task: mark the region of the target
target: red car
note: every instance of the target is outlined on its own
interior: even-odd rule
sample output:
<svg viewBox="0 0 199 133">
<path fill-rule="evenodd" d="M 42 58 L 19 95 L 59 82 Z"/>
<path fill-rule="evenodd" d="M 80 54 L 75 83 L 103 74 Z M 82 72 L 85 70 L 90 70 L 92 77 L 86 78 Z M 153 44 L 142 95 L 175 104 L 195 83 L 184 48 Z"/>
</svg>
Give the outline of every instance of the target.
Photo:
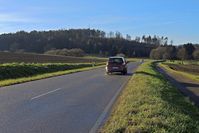
<svg viewBox="0 0 199 133">
<path fill-rule="evenodd" d="M 108 61 L 106 65 L 106 73 L 109 74 L 110 74 L 114 72 L 120 72 L 124 75 L 127 74 L 127 63 L 128 63 L 125 59 L 124 57 L 110 57 L 108 60 Z"/>
</svg>

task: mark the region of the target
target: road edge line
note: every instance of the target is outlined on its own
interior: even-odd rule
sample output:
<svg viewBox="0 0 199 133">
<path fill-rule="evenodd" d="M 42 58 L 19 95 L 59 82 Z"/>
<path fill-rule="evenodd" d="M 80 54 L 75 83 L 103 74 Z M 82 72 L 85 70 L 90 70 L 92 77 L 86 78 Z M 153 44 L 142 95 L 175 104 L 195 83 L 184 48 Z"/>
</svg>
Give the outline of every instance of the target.
<svg viewBox="0 0 199 133">
<path fill-rule="evenodd" d="M 96 122 L 89 132 L 90 133 L 96 133 L 96 132 L 103 122 L 111 108 L 119 95 L 122 90 L 129 80 L 130 78 L 126 81 L 126 82 L 122 84 L 116 93 L 105 108 L 103 112 L 98 118 Z"/>
<path fill-rule="evenodd" d="M 111 109 L 113 105 L 118 97 L 120 93 L 127 84 L 132 77 L 131 75 L 127 81 L 122 84 L 116 93 L 110 101 L 103 111 L 103 112 L 98 118 L 94 125 L 90 130 L 89 133 L 96 133 L 98 130 L 102 125 L 105 120 L 105 119 L 109 113 L 109 112 Z M 139 66 L 140 65 L 139 63 L 133 72 L 135 72 Z"/>
</svg>

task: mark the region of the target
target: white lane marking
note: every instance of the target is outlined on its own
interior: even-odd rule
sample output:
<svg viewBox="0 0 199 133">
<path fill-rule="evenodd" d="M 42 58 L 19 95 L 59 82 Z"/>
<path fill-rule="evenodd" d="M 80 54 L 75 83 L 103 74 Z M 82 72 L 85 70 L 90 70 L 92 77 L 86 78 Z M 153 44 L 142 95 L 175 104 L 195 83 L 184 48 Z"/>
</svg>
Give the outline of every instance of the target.
<svg viewBox="0 0 199 133">
<path fill-rule="evenodd" d="M 33 100 L 34 100 L 46 95 L 47 95 L 54 92 L 61 90 L 63 88 L 59 88 L 57 89 L 56 89 L 52 91 L 50 91 L 46 93 L 44 93 L 40 95 L 36 96 L 30 99 Z"/>
<path fill-rule="evenodd" d="M 117 98 L 124 87 L 130 79 L 130 77 L 127 81 L 122 84 L 116 93 L 106 107 L 103 112 L 99 117 L 94 125 L 89 132 L 90 133 L 96 133 L 99 128 L 100 128 L 101 124 L 103 124 L 103 122 L 111 109 Z"/>
</svg>

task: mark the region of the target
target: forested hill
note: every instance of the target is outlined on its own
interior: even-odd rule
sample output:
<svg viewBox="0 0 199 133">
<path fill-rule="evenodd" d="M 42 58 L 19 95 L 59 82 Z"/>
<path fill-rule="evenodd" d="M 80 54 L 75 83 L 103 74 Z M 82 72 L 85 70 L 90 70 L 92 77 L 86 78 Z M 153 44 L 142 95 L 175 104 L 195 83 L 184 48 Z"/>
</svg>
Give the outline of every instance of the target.
<svg viewBox="0 0 199 133">
<path fill-rule="evenodd" d="M 100 55 L 111 56 L 120 53 L 122 53 L 130 57 L 149 57 L 150 51 L 158 46 L 162 41 L 168 38 L 163 38 L 161 39 L 155 36 L 153 38 L 149 36 L 148 38 L 144 36 L 141 38 L 137 37 L 136 39 L 132 39 L 128 34 L 124 38 L 120 32 L 112 33 L 114 32 L 106 33 L 100 30 L 82 29 L 71 29 L 69 30 L 44 31 L 34 31 L 28 32 L 22 31 L 14 33 L 4 34 L 0 35 L 0 51 L 23 52 L 43 53 L 50 50 L 55 49 L 72 49 L 77 48 L 82 49 L 85 53 L 90 54 L 95 54 Z"/>
</svg>

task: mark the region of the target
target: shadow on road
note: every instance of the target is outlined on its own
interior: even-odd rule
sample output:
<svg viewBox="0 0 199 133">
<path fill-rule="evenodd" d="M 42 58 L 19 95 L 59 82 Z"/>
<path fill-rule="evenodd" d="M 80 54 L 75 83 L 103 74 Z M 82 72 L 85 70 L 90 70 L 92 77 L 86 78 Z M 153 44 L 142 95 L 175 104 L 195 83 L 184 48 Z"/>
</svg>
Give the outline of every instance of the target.
<svg viewBox="0 0 199 133">
<path fill-rule="evenodd" d="M 127 73 L 127 74 L 123 76 L 132 76 L 134 74 L 132 73 Z"/>
<path fill-rule="evenodd" d="M 125 75 L 124 75 L 119 72 L 115 72 L 107 75 L 114 76 L 129 76 L 129 77 L 133 75 L 133 73 L 128 73 Z"/>
<path fill-rule="evenodd" d="M 116 73 L 118 72 L 110 74 L 108 75 L 115 76 L 132 76 L 134 74 L 132 73 L 128 73 L 125 75 L 124 75 L 120 73 Z"/>
</svg>

